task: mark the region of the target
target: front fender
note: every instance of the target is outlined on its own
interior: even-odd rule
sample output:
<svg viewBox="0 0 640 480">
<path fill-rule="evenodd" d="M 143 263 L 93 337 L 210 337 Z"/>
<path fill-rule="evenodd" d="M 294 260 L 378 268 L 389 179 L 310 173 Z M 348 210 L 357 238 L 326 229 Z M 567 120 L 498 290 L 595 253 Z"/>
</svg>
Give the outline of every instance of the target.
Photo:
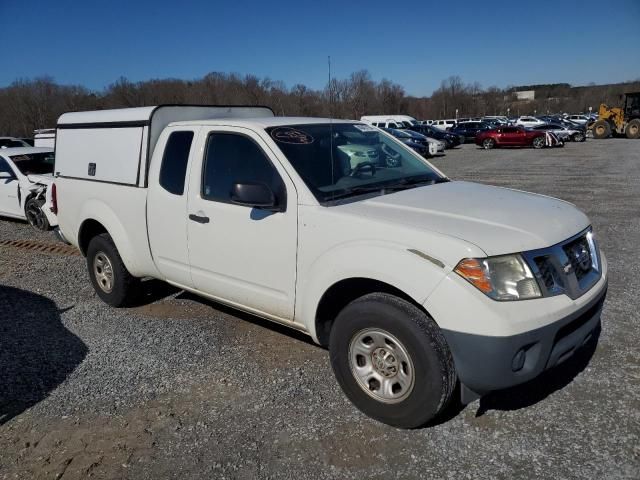
<svg viewBox="0 0 640 480">
<path fill-rule="evenodd" d="M 316 341 L 315 320 L 318 306 L 324 294 L 330 287 L 343 280 L 354 278 L 365 278 L 385 283 L 399 289 L 421 305 L 451 269 L 445 265 L 441 266 L 415 253 L 410 252 L 411 247 L 400 243 L 377 241 L 354 241 L 335 246 L 317 257 L 309 266 L 299 273 L 300 282 L 296 298 L 295 321 L 301 323 Z"/>
</svg>

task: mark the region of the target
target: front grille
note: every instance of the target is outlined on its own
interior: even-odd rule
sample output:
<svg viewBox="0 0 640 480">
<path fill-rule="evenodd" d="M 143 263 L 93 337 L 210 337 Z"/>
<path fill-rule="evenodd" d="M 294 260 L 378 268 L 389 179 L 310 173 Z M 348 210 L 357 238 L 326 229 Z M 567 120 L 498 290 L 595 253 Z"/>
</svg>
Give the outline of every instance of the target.
<svg viewBox="0 0 640 480">
<path fill-rule="evenodd" d="M 547 290 L 551 290 L 560 285 L 559 284 L 559 276 L 556 271 L 550 260 L 550 256 L 541 256 L 534 259 L 540 273 L 540 277 L 545 286 Z"/>
<path fill-rule="evenodd" d="M 563 249 L 579 282 L 581 280 L 591 271 L 593 264 L 586 236 L 583 236 L 563 246 Z"/>
<path fill-rule="evenodd" d="M 572 299 L 577 298 L 587 291 L 597 282 L 601 275 L 599 267 L 600 261 L 593 239 L 588 230 L 552 247 L 522 253 L 537 280 L 541 290 L 544 296 L 551 296 L 565 293 Z"/>
</svg>

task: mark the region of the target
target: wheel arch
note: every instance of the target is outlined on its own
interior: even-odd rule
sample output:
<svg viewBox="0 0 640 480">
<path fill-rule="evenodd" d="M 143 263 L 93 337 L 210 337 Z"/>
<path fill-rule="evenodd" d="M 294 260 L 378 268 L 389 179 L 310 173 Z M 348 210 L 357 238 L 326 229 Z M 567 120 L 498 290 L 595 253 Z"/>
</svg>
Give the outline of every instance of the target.
<svg viewBox="0 0 640 480">
<path fill-rule="evenodd" d="M 424 307 L 408 293 L 386 282 L 372 278 L 362 277 L 353 277 L 340 280 L 332 284 L 322 295 L 316 308 L 314 325 L 315 329 L 315 338 L 320 345 L 328 346 L 331 329 L 339 312 L 351 302 L 365 295 L 372 293 L 386 293 L 403 299 L 428 314 Z"/>
</svg>

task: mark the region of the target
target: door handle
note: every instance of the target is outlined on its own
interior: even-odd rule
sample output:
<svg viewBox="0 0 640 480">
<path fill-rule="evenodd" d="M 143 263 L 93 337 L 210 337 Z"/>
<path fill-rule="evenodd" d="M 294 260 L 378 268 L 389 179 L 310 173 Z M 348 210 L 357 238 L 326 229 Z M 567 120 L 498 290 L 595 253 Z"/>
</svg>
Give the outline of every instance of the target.
<svg viewBox="0 0 640 480">
<path fill-rule="evenodd" d="M 202 216 L 194 214 L 189 214 L 189 219 L 198 223 L 204 224 L 209 223 L 210 219 L 206 216 Z"/>
</svg>

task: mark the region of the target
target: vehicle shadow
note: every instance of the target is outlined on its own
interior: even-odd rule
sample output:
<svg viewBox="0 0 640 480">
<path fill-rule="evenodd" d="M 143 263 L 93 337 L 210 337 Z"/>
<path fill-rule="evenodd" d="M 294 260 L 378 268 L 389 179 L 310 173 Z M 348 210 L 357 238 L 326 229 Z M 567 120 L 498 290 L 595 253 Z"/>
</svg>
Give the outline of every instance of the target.
<svg viewBox="0 0 640 480">
<path fill-rule="evenodd" d="M 0 426 L 47 397 L 84 359 L 88 351 L 86 345 L 75 335 L 66 329 L 61 322 L 60 311 L 54 302 L 43 296 L 19 289 L 0 285 Z"/>
<path fill-rule="evenodd" d="M 197 302 L 210 307 L 222 313 L 270 330 L 321 349 L 324 348 L 314 343 L 310 336 L 304 333 L 289 327 L 263 318 L 225 305 L 191 293 L 184 291 L 175 297 L 179 299 Z"/>
<path fill-rule="evenodd" d="M 564 362 L 558 366 L 544 372 L 539 376 L 529 382 L 503 390 L 492 392 L 480 399 L 480 404 L 475 417 L 479 417 L 491 410 L 511 411 L 529 407 L 543 400 L 555 392 L 562 389 L 571 383 L 588 365 L 596 350 L 602 327 L 598 326 L 589 341 Z"/>
</svg>

